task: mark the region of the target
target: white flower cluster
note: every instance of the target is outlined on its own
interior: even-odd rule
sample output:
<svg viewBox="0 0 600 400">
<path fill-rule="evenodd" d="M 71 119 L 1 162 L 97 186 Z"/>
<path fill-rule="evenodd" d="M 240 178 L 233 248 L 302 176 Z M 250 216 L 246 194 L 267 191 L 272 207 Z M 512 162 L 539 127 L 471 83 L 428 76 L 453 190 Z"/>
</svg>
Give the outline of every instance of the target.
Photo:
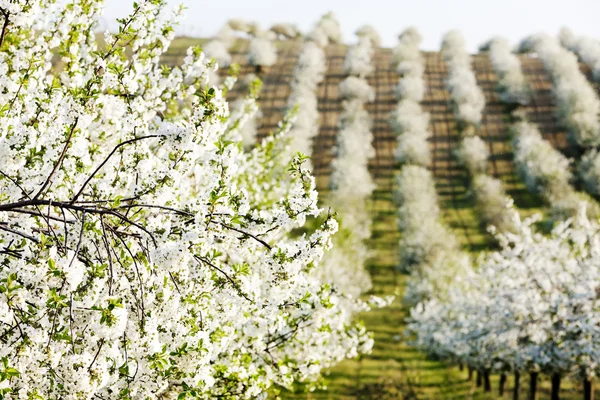
<svg viewBox="0 0 600 400">
<path fill-rule="evenodd" d="M 419 103 L 423 100 L 425 85 L 423 77 L 424 67 L 419 48 L 422 38 L 415 28 L 407 28 L 399 37 L 399 43 L 393 52 L 393 60 L 397 70 L 402 76 L 396 88 L 396 95 L 398 99 L 397 107 L 390 116 L 390 122 L 397 135 L 397 144 L 395 152 L 395 157 L 398 162 L 427 166 L 432 162 L 429 148 L 428 139 L 431 135 L 429 131 L 429 114 L 423 111 Z"/>
<path fill-rule="evenodd" d="M 514 137 L 514 157 L 517 170 L 529 190 L 535 193 L 539 193 L 551 207 L 551 212 L 559 219 L 576 215 L 581 201 L 589 202 L 588 211 L 591 216 L 598 216 L 598 207 L 593 200 L 582 193 L 577 192 L 571 184 L 572 175 L 569 168 L 570 162 L 564 155 L 554 148 L 547 140 L 543 139 L 538 129 L 529 122 L 521 121 L 513 125 Z"/>
<path fill-rule="evenodd" d="M 577 37 L 569 28 L 562 28 L 559 35 L 560 44 L 576 54 L 582 62 L 586 64 L 591 68 L 594 81 L 600 81 L 600 41 L 597 39 L 589 37 Z"/>
<path fill-rule="evenodd" d="M 471 190 L 474 195 L 477 213 L 486 226 L 491 227 L 492 231 L 503 233 L 514 231 L 514 227 L 513 199 L 506 194 L 501 180 L 486 174 L 480 174 L 473 176 L 471 184 Z"/>
<path fill-rule="evenodd" d="M 582 147 L 586 148 L 600 145 L 600 100 L 596 92 L 579 69 L 577 57 L 571 52 L 563 48 L 556 38 L 542 34 L 531 37 L 523 41 L 520 47 L 522 51 L 534 50 L 551 76 L 553 83 L 553 90 L 557 103 L 557 113 L 559 120 L 568 130 L 573 140 Z"/>
<path fill-rule="evenodd" d="M 474 125 L 479 125 L 482 118 L 482 112 L 485 106 L 485 98 L 480 88 L 478 87 L 475 76 L 471 67 L 471 59 L 466 49 L 466 45 L 463 36 L 457 31 L 450 31 L 445 35 L 443 39 L 441 52 L 444 60 L 448 64 L 449 75 L 447 84 L 456 110 L 456 115 L 459 122 Z"/>
<path fill-rule="evenodd" d="M 377 48 L 381 46 L 381 37 L 373 26 L 369 25 L 364 25 L 359 27 L 355 33 L 358 38 L 365 38 L 371 41 L 373 47 Z"/>
<path fill-rule="evenodd" d="M 375 99 L 375 91 L 364 78 L 356 76 L 349 76 L 341 82 L 339 86 L 339 95 L 342 99 L 349 100 L 357 100 L 361 103 L 373 102 Z"/>
<path fill-rule="evenodd" d="M 600 284 L 600 226 L 588 220 L 583 209 L 575 220 L 559 223 L 548 237 L 535 232 L 532 227 L 533 220 L 521 222 L 515 213 L 516 232 L 498 236 L 502 248 L 480 259 L 477 271 L 460 287 L 455 287 L 445 301 L 435 299 L 423 303 L 412 311 L 410 329 L 415 335 L 417 343 L 431 353 L 466 365 L 477 370 L 503 373 L 512 372 L 546 373 L 557 378 L 572 375 L 580 379 L 589 379 L 599 374 L 600 334 L 597 322 L 600 305 L 598 295 Z"/>
<path fill-rule="evenodd" d="M 409 27 L 402 32 L 399 36 L 399 42 L 392 52 L 392 61 L 395 66 L 398 73 L 409 76 L 422 76 L 424 71 L 423 61 L 419 47 L 422 41 L 422 36 L 415 27 Z M 424 90 L 414 95 L 414 99 L 421 102 Z"/>
<path fill-rule="evenodd" d="M 255 34 L 253 33 L 260 29 L 256 22 L 251 22 L 241 19 L 236 18 L 228 20 L 227 24 L 232 30 L 241 32 L 250 35 Z"/>
<path fill-rule="evenodd" d="M 181 67 L 168 68 L 158 63 L 173 37 L 174 18 L 165 18 L 162 0 L 139 1 L 115 35 L 106 34 L 106 46 L 98 49 L 94 34 L 102 1 L 76 1 L 47 10 L 45 0 L 0 1 L 0 8 L 9 21 L 0 44 L 0 263 L 0 390 L 5 399 L 59 398 L 80 399 L 264 398 L 270 386 L 317 380 L 323 368 L 367 350 L 373 343 L 364 328 L 352 321 L 355 309 L 338 305 L 348 297 L 315 274 L 338 223 L 327 215 L 301 236 L 292 231 L 304 227 L 306 219 L 321 215 L 313 178 L 303 166 L 302 157 L 286 157 L 292 118 L 285 119 L 277 132 L 249 153 L 242 153 L 234 124 L 229 124 L 228 106 L 219 89 L 208 87 L 208 72 L 214 67 L 198 49 L 190 49 Z M 51 60 L 59 54 L 63 68 L 53 70 Z"/>
<path fill-rule="evenodd" d="M 503 102 L 508 103 L 525 105 L 529 103 L 530 97 L 530 92 L 524 76 L 519 58 L 513 53 L 507 40 L 497 36 L 485 44 L 481 49 L 489 51 L 489 56 L 492 67 L 498 78 L 498 88 L 500 97 Z"/>
</svg>

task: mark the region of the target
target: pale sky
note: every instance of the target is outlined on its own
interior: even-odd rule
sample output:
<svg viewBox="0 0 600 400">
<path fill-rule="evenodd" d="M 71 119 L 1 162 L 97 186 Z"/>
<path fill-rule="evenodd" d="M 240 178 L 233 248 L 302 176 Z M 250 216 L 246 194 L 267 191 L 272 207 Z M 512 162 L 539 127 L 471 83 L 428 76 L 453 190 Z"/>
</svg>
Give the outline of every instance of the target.
<svg viewBox="0 0 600 400">
<path fill-rule="evenodd" d="M 426 50 L 438 50 L 443 33 L 451 29 L 460 29 L 467 40 L 470 51 L 475 51 L 478 45 L 493 36 L 502 35 L 515 44 L 522 38 L 532 33 L 543 32 L 555 35 L 562 26 L 567 26 L 579 35 L 600 38 L 600 0 L 392 0 L 201 0 L 167 0 L 170 6 L 183 4 L 188 7 L 178 32 L 193 36 L 210 36 L 230 18 L 241 18 L 252 21 L 257 21 L 265 28 L 275 23 L 284 22 L 293 22 L 304 32 L 309 31 L 312 25 L 320 16 L 328 11 L 333 11 L 341 23 L 346 42 L 353 42 L 355 29 L 365 23 L 373 25 L 382 37 L 384 46 L 391 47 L 395 45 L 397 36 L 406 26 L 414 25 L 424 37 L 422 48 Z M 102 27 L 114 27 L 114 18 L 128 14 L 133 0 L 105 0 L 105 12 Z"/>
</svg>

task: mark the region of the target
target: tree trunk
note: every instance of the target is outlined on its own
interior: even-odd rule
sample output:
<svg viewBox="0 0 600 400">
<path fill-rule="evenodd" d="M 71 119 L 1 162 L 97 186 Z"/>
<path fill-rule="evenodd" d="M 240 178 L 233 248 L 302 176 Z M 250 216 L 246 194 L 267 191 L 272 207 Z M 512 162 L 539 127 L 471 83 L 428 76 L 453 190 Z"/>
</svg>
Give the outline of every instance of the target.
<svg viewBox="0 0 600 400">
<path fill-rule="evenodd" d="M 503 372 L 500 376 L 499 383 L 499 395 L 501 398 L 504 394 L 504 390 L 507 378 L 506 374 L 504 373 Z"/>
<path fill-rule="evenodd" d="M 561 378 L 560 374 L 556 373 L 552 375 L 551 379 L 552 385 L 551 396 L 551 400 L 560 400 L 560 394 L 559 396 L 560 390 Z"/>
<path fill-rule="evenodd" d="M 538 372 L 531 372 L 530 375 L 530 383 L 528 400 L 536 400 L 536 396 L 538 379 Z"/>
<path fill-rule="evenodd" d="M 490 375 L 490 371 L 489 369 L 485 369 L 483 373 L 484 385 L 484 392 L 491 392 L 492 388 L 491 386 Z"/>
<path fill-rule="evenodd" d="M 473 370 L 469 365 L 468 370 L 468 381 L 471 381 L 472 379 L 473 374 Z"/>
<path fill-rule="evenodd" d="M 584 387 L 584 400 L 594 400 L 594 396 L 593 383 L 591 378 L 587 378 L 589 379 L 585 379 L 583 383 Z"/>
<path fill-rule="evenodd" d="M 478 388 L 482 386 L 483 376 L 481 375 L 483 375 L 481 370 L 477 370 L 476 383 L 476 385 Z"/>
<path fill-rule="evenodd" d="M 464 369 L 464 365 L 461 363 L 459 363 L 459 371 L 461 371 L 461 373 Z"/>
<path fill-rule="evenodd" d="M 519 400 L 520 382 L 520 375 L 519 371 L 515 371 L 514 374 L 514 381 L 513 396 L 513 400 Z"/>
</svg>

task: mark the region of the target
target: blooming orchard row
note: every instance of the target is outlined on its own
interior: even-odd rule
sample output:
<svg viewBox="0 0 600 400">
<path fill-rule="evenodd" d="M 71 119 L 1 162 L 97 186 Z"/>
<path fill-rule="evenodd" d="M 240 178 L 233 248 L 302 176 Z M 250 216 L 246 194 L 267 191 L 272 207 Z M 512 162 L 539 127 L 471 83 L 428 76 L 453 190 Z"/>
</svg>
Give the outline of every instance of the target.
<svg viewBox="0 0 600 400">
<path fill-rule="evenodd" d="M 457 31 L 451 31 L 446 33 L 443 39 L 441 52 L 444 60 L 448 66 L 448 80 L 447 84 L 456 110 L 455 114 L 459 122 L 476 126 L 480 124 L 482 117 L 482 112 L 485 106 L 485 99 L 481 90 L 477 85 L 476 79 L 471 66 L 471 60 L 469 55 L 466 51 L 466 45 L 463 36 Z"/>
<path fill-rule="evenodd" d="M 337 306 L 349 297 L 317 276 L 321 261 L 338 223 L 318 207 L 314 181 L 300 157 L 286 150 L 294 113 L 287 116 L 276 133 L 250 152 L 242 152 L 238 127 L 244 113 L 231 119 L 220 89 L 207 85 L 210 71 L 216 66 L 197 49 L 190 49 L 181 67 L 159 66 L 159 58 L 168 48 L 177 16 L 165 17 L 163 0 L 138 1 L 130 15 L 120 20 L 119 33 L 106 35 L 104 48 L 97 47 L 94 33 L 101 10 L 101 1 L 74 2 L 67 6 L 47 0 L 0 1 L 5 30 L 0 39 L 0 342 L 0 391 L 5 398 L 261 398 L 273 384 L 288 386 L 295 381 L 313 381 L 326 366 L 369 349 L 372 341 L 362 327 L 352 322 L 354 309 Z M 58 53 L 63 69 L 53 71 L 50 60 Z M 306 219 L 320 217 L 318 226 L 306 227 Z M 306 234 L 295 233 L 304 226 Z"/>
<path fill-rule="evenodd" d="M 581 61 L 589 66 L 592 72 L 592 76 L 595 81 L 600 80 L 600 41 L 594 38 L 588 37 L 577 37 L 567 28 L 562 28 L 559 35 L 560 43 L 565 47 L 575 53 L 579 57 Z"/>
<path fill-rule="evenodd" d="M 332 169 L 330 185 L 331 189 L 328 201 L 339 212 L 341 229 L 334 239 L 337 245 L 337 249 L 329 253 L 328 257 L 347 267 L 344 272 L 331 270 L 331 278 L 337 281 L 348 282 L 361 291 L 370 289 L 371 283 L 369 276 L 363 268 L 369 254 L 364 241 L 370 237 L 371 218 L 368 211 L 367 202 L 376 186 L 368 169 L 368 161 L 376 154 L 372 144 L 373 136 L 371 131 L 372 121 L 363 105 L 375 100 L 375 93 L 365 78 L 373 72 L 373 56 L 378 38 L 377 34 L 371 27 L 363 27 L 357 31 L 358 42 L 348 50 L 344 63 L 344 70 L 348 77 L 339 84 L 340 95 L 343 99 Z"/>
<path fill-rule="evenodd" d="M 513 53 L 507 40 L 500 37 L 496 37 L 483 45 L 480 50 L 487 50 L 492 67 L 497 77 L 498 81 L 497 89 L 501 100 L 506 103 L 524 105 L 529 103 L 530 99 L 530 92 L 521 67 L 521 63 L 517 55 Z"/>
<path fill-rule="evenodd" d="M 295 36 L 298 33 L 294 31 L 294 26 L 280 25 L 276 26 L 276 30 L 265 30 L 260 27 L 258 23 L 250 22 L 239 19 L 230 19 L 227 26 L 231 29 L 246 34 L 250 36 L 250 41 L 248 55 L 248 60 L 249 64 L 255 66 L 259 69 L 273 66 L 277 60 L 277 50 L 274 41 L 276 40 L 278 33 L 290 34 Z"/>
<path fill-rule="evenodd" d="M 560 43 L 575 54 L 592 69 L 593 78 L 597 81 L 600 76 L 600 41 L 592 38 L 582 37 L 576 37 L 570 30 L 563 28 L 560 33 Z M 578 172 L 586 190 L 593 195 L 597 196 L 600 192 L 600 156 L 595 146 L 587 149 L 578 166 Z M 598 119 L 598 114 L 600 107 L 594 107 L 600 102 L 596 93 L 590 85 L 586 83 L 587 87 L 585 92 L 573 94 L 571 100 L 574 104 L 573 108 L 579 108 L 580 112 L 586 111 L 578 118 L 585 118 L 591 120 L 590 125 L 596 127 L 600 126 L 600 122 Z M 571 74 L 579 76 L 577 82 L 581 81 L 581 73 L 577 74 L 575 70 Z M 585 104 L 587 108 L 582 110 L 580 104 Z M 577 63 L 570 62 L 571 68 L 575 65 L 578 67 Z"/>
<path fill-rule="evenodd" d="M 401 235 L 399 246 L 400 256 L 399 262 L 402 269 L 410 273 L 406 288 L 405 299 L 409 304 L 414 305 L 433 297 L 438 298 L 444 298 L 449 288 L 454 286 L 455 281 L 470 271 L 471 267 L 469 257 L 460 250 L 459 244 L 456 238 L 443 222 L 432 174 L 425 167 L 416 165 L 406 165 L 402 169 L 396 180 L 394 195 L 394 200 L 398 207 L 398 224 Z"/>
<path fill-rule="evenodd" d="M 429 115 L 421 109 L 420 103 L 423 99 L 425 88 L 423 77 L 424 68 L 419 46 L 422 40 L 421 36 L 415 28 L 408 28 L 399 37 L 399 43 L 393 52 L 393 61 L 397 71 L 402 76 L 396 87 L 397 106 L 390 116 L 390 122 L 397 136 L 397 144 L 395 152 L 395 157 L 398 162 L 424 166 L 428 166 L 431 162 L 431 157 L 427 140 L 431 135 L 429 131 Z"/>
<path fill-rule="evenodd" d="M 558 394 L 561 376 L 573 374 L 586 382 L 585 386 L 590 387 L 590 379 L 597 374 L 598 348 L 598 330 L 595 326 L 599 313 L 597 293 L 600 267 L 597 261 L 600 237 L 597 224 L 588 221 L 583 211 L 574 221 L 558 224 L 549 237 L 534 232 L 531 221 L 522 222 L 515 216 L 516 232 L 498 236 L 502 249 L 480 258 L 476 272 L 463 285 L 454 285 L 445 301 L 433 300 L 419 305 L 412 313 L 413 322 L 412 327 L 420 344 L 439 356 L 467 364 L 472 368 L 487 372 L 493 371 L 505 374 L 511 371 L 515 374 L 518 392 L 518 373 L 531 372 L 530 390 L 534 393 L 538 372 L 553 375 L 553 396 Z"/>
<path fill-rule="evenodd" d="M 399 37 L 399 43 L 392 53 L 395 66 L 401 77 L 396 88 L 398 104 L 395 110 L 391 113 L 390 122 L 397 136 L 396 158 L 403 166 L 395 181 L 394 200 L 398 207 L 398 226 L 402 236 L 399 245 L 399 263 L 401 268 L 411 274 L 404 298 L 414 304 L 435 294 L 441 295 L 452 280 L 452 274 L 461 274 L 463 270 L 470 268 L 468 259 L 460 250 L 457 241 L 443 223 L 432 175 L 427 169 L 431 159 L 427 140 L 430 136 L 429 129 L 429 115 L 422 110 L 419 102 L 423 100 L 425 88 L 423 77 L 424 67 L 419 48 L 421 37 L 416 29 L 408 28 Z"/>
<path fill-rule="evenodd" d="M 467 146 L 463 140 L 460 152 L 471 175 L 490 178 L 488 183 L 499 196 L 507 200 L 503 213 L 510 223 L 507 228 L 498 227 L 496 236 L 501 248 L 477 259 L 476 269 L 463 269 L 441 294 L 435 292 L 412 308 L 410 328 L 418 344 L 437 356 L 465 364 L 489 377 L 490 370 L 502 374 L 501 386 L 508 371 L 515 374 L 515 393 L 518 393 L 519 373 L 530 372 L 530 392 L 535 393 L 538 373 L 552 374 L 552 397 L 558 399 L 561 377 L 571 374 L 583 380 L 586 397 L 591 393 L 591 380 L 598 372 L 598 337 L 597 320 L 600 316 L 597 289 L 600 285 L 600 265 L 597 260 L 600 244 L 600 226 L 586 215 L 597 217 L 597 206 L 593 200 L 576 192 L 570 184 L 569 161 L 544 140 L 532 124 L 521 121 L 514 125 L 515 160 L 518 170 L 529 188 L 542 194 L 551 206 L 557 220 L 573 217 L 556 225 L 549 236 L 538 234 L 533 227 L 535 219 L 521 221 L 516 211 L 506 206 L 512 204 L 498 182 L 483 174 L 485 148 L 475 139 Z M 523 87 L 499 84 L 498 90 L 513 93 L 500 97 L 506 101 L 519 102 L 524 98 L 512 94 L 526 93 Z M 514 59 L 508 63 L 491 62 L 502 80 L 503 75 L 519 76 L 517 71 L 510 72 L 505 66 L 517 67 Z M 513 58 L 506 55 L 497 56 L 504 59 Z M 504 43 L 498 51 L 507 49 Z M 431 240 L 427 243 L 431 246 L 436 242 Z"/>
<path fill-rule="evenodd" d="M 530 36 L 520 43 L 520 51 L 535 51 L 537 55 L 550 75 L 553 83 L 553 91 L 557 104 L 557 113 L 559 120 L 568 130 L 573 140 L 583 148 L 589 148 L 600 144 L 600 122 L 598 118 L 600 111 L 600 98 L 581 72 L 575 55 L 562 47 L 557 39 L 543 34 Z"/>
<path fill-rule="evenodd" d="M 594 218 L 598 216 L 598 207 L 590 197 L 576 191 L 571 183 L 573 179 L 570 169 L 570 161 L 559 151 L 553 148 L 549 142 L 543 138 L 534 124 L 526 121 L 525 110 L 522 109 L 513 113 L 513 118 L 522 119 L 513 124 L 512 128 L 514 155 L 517 171 L 525 183 L 529 191 L 539 194 L 550 207 L 550 213 L 554 220 L 575 216 L 578 212 L 580 202 L 584 201 L 589 203 L 587 210 L 589 215 Z M 499 77 L 499 84 L 497 88 L 501 100 L 508 105 L 522 105 L 527 104 L 530 98 L 530 91 L 525 81 L 518 57 L 510 51 L 509 45 L 504 39 L 496 38 L 481 47 L 488 49 L 494 71 Z M 570 75 L 577 75 L 577 71 L 572 71 Z M 552 64 L 551 57 L 546 62 Z"/>
<path fill-rule="evenodd" d="M 517 170 L 529 190 L 540 195 L 549 206 L 553 219 L 560 219 L 575 216 L 578 212 L 580 202 L 585 201 L 589 203 L 588 212 L 590 216 L 596 218 L 600 215 L 597 204 L 588 196 L 584 193 L 577 192 L 571 183 L 572 177 L 569 167 L 570 161 L 559 151 L 554 148 L 547 140 L 543 139 L 535 125 L 525 121 L 519 121 L 512 126 L 514 138 L 513 145 L 515 153 L 514 158 Z"/>
<path fill-rule="evenodd" d="M 318 134 L 319 126 L 319 114 L 317 100 L 317 87 L 323 81 L 327 66 L 324 48 L 327 44 L 340 36 L 340 27 L 333 15 L 327 14 L 319 21 L 307 37 L 300 52 L 291 83 L 291 93 L 288 101 L 291 107 L 298 107 L 297 113 L 298 118 L 292 129 L 292 143 L 291 148 L 310 156 L 312 152 L 313 145 L 312 140 Z"/>
<path fill-rule="evenodd" d="M 456 155 L 460 164 L 467 170 L 471 185 L 471 191 L 475 201 L 477 213 L 486 226 L 492 226 L 502 232 L 512 230 L 513 219 L 511 211 L 512 201 L 506 194 L 500 180 L 488 174 L 488 166 L 489 152 L 486 143 L 476 134 L 478 130 L 478 123 L 471 121 L 474 125 L 462 130 L 463 138 L 456 151 Z M 449 76 L 465 76 L 465 79 L 455 81 L 455 86 L 450 86 L 454 99 L 457 93 L 473 93 L 473 98 L 480 99 L 481 103 L 478 107 L 484 106 L 483 93 L 476 83 L 474 74 L 470 64 L 470 57 L 465 47 L 465 43 L 457 32 L 450 32 L 446 36 L 442 45 L 445 50 L 450 67 Z M 510 72 L 506 71 L 504 74 L 500 74 L 499 87 L 505 89 L 508 79 L 514 79 Z M 500 55 L 497 46 L 493 44 L 496 60 L 490 55 L 493 64 L 499 64 Z M 460 109 L 454 109 L 457 119 L 461 120 Z M 483 109 L 481 107 L 477 120 L 480 122 Z M 505 90 L 515 90 L 515 84 Z"/>
</svg>

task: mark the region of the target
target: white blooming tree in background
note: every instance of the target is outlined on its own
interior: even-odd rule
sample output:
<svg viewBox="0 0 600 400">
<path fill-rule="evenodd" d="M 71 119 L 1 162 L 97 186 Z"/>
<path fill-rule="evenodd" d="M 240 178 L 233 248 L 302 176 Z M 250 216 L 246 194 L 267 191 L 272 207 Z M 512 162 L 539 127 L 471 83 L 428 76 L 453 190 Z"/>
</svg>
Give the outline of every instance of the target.
<svg viewBox="0 0 600 400">
<path fill-rule="evenodd" d="M 550 206 L 553 219 L 559 222 L 548 237 L 535 232 L 533 219 L 522 222 L 512 207 L 512 199 L 505 194 L 500 181 L 487 175 L 487 150 L 484 142 L 476 136 L 466 137 L 457 150 L 459 159 L 469 172 L 477 207 L 483 220 L 494 226 L 501 249 L 478 258 L 474 270 L 467 271 L 458 282 L 451 282 L 441 296 L 437 295 L 422 300 L 412 309 L 410 331 L 414 334 L 417 344 L 436 356 L 468 366 L 482 372 L 489 384 L 489 373 L 501 373 L 500 389 L 503 393 L 507 372 L 515 374 L 514 398 L 518 398 L 520 373 L 530 374 L 530 397 L 534 399 L 539 373 L 552 376 L 552 399 L 559 397 L 561 378 L 571 375 L 583 381 L 585 399 L 590 398 L 592 380 L 597 372 L 598 353 L 595 342 L 598 331 L 595 325 L 599 266 L 596 260 L 600 241 L 599 227 L 596 222 L 590 222 L 588 216 L 598 219 L 598 208 L 595 200 L 573 189 L 568 160 L 545 140 L 533 124 L 521 120 L 513 126 L 516 168 L 529 189 L 540 194 Z M 527 92 L 522 79 L 518 60 L 509 51 L 505 43 L 492 41 L 489 47 L 493 68 L 499 73 L 501 98 L 506 103 L 522 103 Z"/>
<path fill-rule="evenodd" d="M 600 122 L 598 118 L 600 111 L 600 100 L 597 93 L 579 69 L 577 57 L 570 51 L 562 47 L 556 38 L 543 34 L 539 34 L 528 37 L 520 43 L 520 52 L 535 51 L 550 75 L 553 83 L 553 92 L 557 102 L 557 115 L 561 124 L 567 128 L 572 139 L 576 144 L 584 148 L 590 148 L 600 144 Z"/>
<path fill-rule="evenodd" d="M 432 174 L 425 167 L 414 165 L 408 165 L 403 167 L 396 180 L 394 195 L 394 201 L 398 207 L 398 221 L 399 229 L 402 235 L 400 241 L 400 267 L 411 274 L 406 289 L 405 298 L 408 303 L 413 305 L 430 298 L 444 298 L 448 290 L 469 273 L 471 267 L 468 255 L 462 252 L 457 239 L 443 222 Z"/>
<path fill-rule="evenodd" d="M 7 398 L 261 398 L 273 384 L 288 386 L 295 381 L 314 381 L 324 367 L 367 350 L 373 342 L 360 325 L 353 324 L 353 309 L 337 307 L 344 294 L 314 274 L 338 224 L 317 206 L 317 192 L 300 156 L 285 156 L 293 115 L 288 116 L 274 135 L 249 153 L 242 153 L 235 119 L 231 120 L 220 89 L 207 85 L 209 71 L 215 67 L 198 49 L 190 49 L 181 68 L 158 65 L 172 38 L 175 18 L 163 16 L 163 0 L 138 1 L 130 15 L 122 19 L 117 34 L 106 34 L 105 46 L 97 46 L 94 33 L 102 2 L 83 0 L 66 4 L 43 0 L 0 1 L 4 29 L 0 38 L 0 261 L 0 391 Z M 321 215 L 323 223 L 300 237 L 291 231 L 304 225 L 306 218 Z M 62 59 L 62 69 L 53 71 L 51 61 L 55 53 Z"/>
<path fill-rule="evenodd" d="M 334 237 L 339 247 L 327 256 L 349 267 L 343 275 L 336 271 L 331 271 L 330 278 L 350 283 L 359 290 L 365 291 L 371 288 L 371 280 L 364 267 L 369 255 L 365 241 L 371 236 L 371 217 L 368 211 L 367 203 L 375 188 L 375 183 L 368 169 L 368 161 L 376 155 L 373 146 L 372 121 L 364 105 L 375 100 L 375 92 L 366 80 L 366 76 L 372 73 L 374 48 L 378 36 L 372 27 L 361 27 L 357 33 L 359 42 L 348 50 L 344 63 L 344 70 L 349 76 L 339 84 L 339 92 L 343 100 L 335 149 L 330 184 L 331 190 L 327 199 L 334 209 L 339 210 L 342 231 Z"/>
<path fill-rule="evenodd" d="M 429 131 L 429 114 L 423 111 L 419 103 L 424 99 L 425 85 L 423 77 L 424 69 L 422 57 L 419 48 L 422 38 L 415 28 L 407 28 L 399 37 L 399 43 L 393 51 L 393 62 L 398 73 L 402 75 L 396 87 L 396 97 L 398 101 L 396 109 L 390 114 L 390 123 L 397 136 L 397 144 L 395 152 L 395 157 L 398 162 L 424 166 L 428 166 L 431 162 L 428 139 L 432 135 Z"/>
<path fill-rule="evenodd" d="M 569 29 L 565 27 L 560 29 L 559 40 L 562 46 L 563 46 L 576 54 L 581 61 L 589 66 L 592 72 L 592 76 L 595 81 L 600 81 L 600 40 L 592 37 L 587 37 L 577 36 Z"/>
<path fill-rule="evenodd" d="M 549 236 L 540 235 L 531 227 L 535 219 L 521 222 L 515 213 L 516 232 L 498 235 L 501 249 L 481 259 L 476 273 L 461 287 L 456 287 L 445 302 L 433 300 L 413 309 L 411 329 L 416 333 L 418 343 L 441 356 L 502 373 L 509 371 L 515 372 L 517 382 L 520 371 L 531 373 L 530 392 L 534 397 L 538 373 L 552 374 L 552 398 L 558 398 L 561 377 L 572 375 L 584 381 L 584 392 L 589 394 L 592 379 L 597 374 L 598 346 L 597 318 L 600 305 L 597 292 L 600 284 L 600 265 L 597 260 L 600 249 L 600 227 L 587 219 L 583 207 L 575 219 L 558 224 Z"/>
<path fill-rule="evenodd" d="M 277 49 L 275 43 L 278 34 L 281 34 L 281 29 L 263 30 L 257 22 L 251 22 L 241 19 L 230 19 L 227 26 L 232 30 L 246 34 L 250 40 L 248 54 L 248 63 L 256 67 L 256 72 L 260 73 L 266 68 L 273 66 L 277 60 Z M 288 32 L 294 28 L 286 27 Z"/>
<path fill-rule="evenodd" d="M 220 28 L 215 37 L 203 46 L 203 51 L 206 56 L 210 58 L 213 58 L 220 68 L 230 67 L 232 61 L 232 57 L 229 50 L 232 47 L 236 40 L 235 31 L 227 24 Z M 217 85 L 220 81 L 219 77 L 216 71 L 209 71 L 209 82 L 213 85 Z"/>
<path fill-rule="evenodd" d="M 501 100 L 506 103 L 524 105 L 529 103 L 530 99 L 530 90 L 525 79 L 518 56 L 513 53 L 507 40 L 497 36 L 481 46 L 481 50 L 488 50 L 489 56 L 492 67 L 498 78 L 498 84 L 497 88 Z"/>
<path fill-rule="evenodd" d="M 476 79 L 471 66 L 471 60 L 470 56 L 466 50 L 466 43 L 461 33 L 457 31 L 450 31 L 443 37 L 441 52 L 444 60 L 448 66 L 448 80 L 447 84 L 455 109 L 455 114 L 458 121 L 468 125 L 478 126 L 481 122 L 482 116 L 482 112 L 485 106 L 485 98 L 482 91 L 477 85 Z"/>
<path fill-rule="evenodd" d="M 535 125 L 524 120 L 513 124 L 513 134 L 514 160 L 519 174 L 530 191 L 539 194 L 551 208 L 550 212 L 553 219 L 558 220 L 573 216 L 578 213 L 580 202 L 588 202 L 587 211 L 590 217 L 597 218 L 600 214 L 597 203 L 584 193 L 576 191 L 571 183 L 572 175 L 569 169 L 570 161 L 559 151 L 552 147 L 550 143 L 543 138 Z"/>
<path fill-rule="evenodd" d="M 301 32 L 299 30 L 296 25 L 289 23 L 278 23 L 271 26 L 270 30 L 280 37 L 287 39 L 293 39 L 301 36 Z"/>
<path fill-rule="evenodd" d="M 288 110 L 297 107 L 298 116 L 297 121 L 292 128 L 291 135 L 292 139 L 291 148 L 310 156 L 313 149 L 313 140 L 319 132 L 319 116 L 317 92 L 317 87 L 323 80 L 327 68 L 324 48 L 328 45 L 331 37 L 339 37 L 339 25 L 332 14 L 327 14 L 320 19 L 306 37 L 294 69 L 291 85 L 291 93 L 288 100 Z"/>
</svg>

